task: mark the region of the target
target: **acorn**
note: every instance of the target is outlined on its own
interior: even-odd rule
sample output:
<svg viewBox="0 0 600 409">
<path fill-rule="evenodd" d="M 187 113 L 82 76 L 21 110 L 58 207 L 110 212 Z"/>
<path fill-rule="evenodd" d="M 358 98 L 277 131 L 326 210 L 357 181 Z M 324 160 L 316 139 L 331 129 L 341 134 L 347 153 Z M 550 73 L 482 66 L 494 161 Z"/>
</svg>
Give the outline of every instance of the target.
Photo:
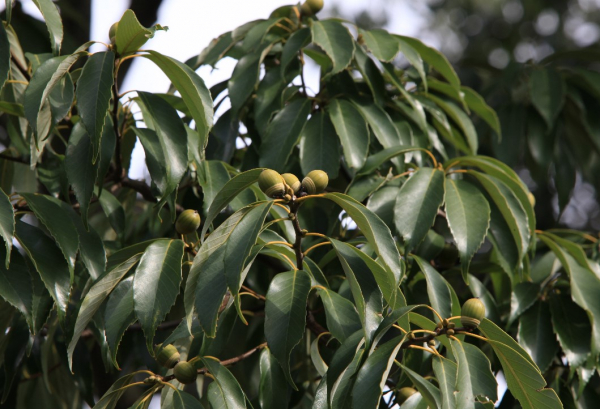
<svg viewBox="0 0 600 409">
<path fill-rule="evenodd" d="M 201 223 L 201 218 L 198 211 L 191 209 L 187 209 L 181 213 L 176 222 L 175 226 L 178 233 L 183 235 L 190 234 L 196 231 L 199 227 Z"/>
<path fill-rule="evenodd" d="M 171 345 L 168 345 L 161 349 L 162 344 L 158 344 L 155 349 L 155 354 L 157 362 L 164 367 L 168 368 L 172 368 L 178 363 L 180 358 L 180 354 L 175 346 Z"/>
<path fill-rule="evenodd" d="M 322 0 L 306 0 L 300 7 L 302 15 L 307 16 L 312 16 L 318 13 L 322 9 L 324 5 L 324 1 Z"/>
<path fill-rule="evenodd" d="M 292 200 L 292 196 L 288 194 L 287 194 L 285 195 L 284 195 L 283 199 L 288 202 Z"/>
<path fill-rule="evenodd" d="M 451 336 L 455 334 L 455 333 L 454 329 L 447 329 L 446 334 L 447 336 Z"/>
<path fill-rule="evenodd" d="M 116 44 L 116 33 L 118 26 L 118 22 L 116 22 L 110 27 L 109 32 L 109 37 L 110 41 L 112 44 Z"/>
<path fill-rule="evenodd" d="M 461 323 L 465 327 L 473 328 L 477 328 L 480 324 L 481 320 L 485 317 L 485 306 L 483 302 L 478 298 L 471 298 L 464 303 L 462 309 Z"/>
<path fill-rule="evenodd" d="M 434 348 L 436 347 L 436 341 L 432 339 L 433 340 L 429 340 L 428 342 L 428 346 Z"/>
<path fill-rule="evenodd" d="M 329 179 L 328 178 L 327 173 L 321 170 L 314 170 L 309 172 L 306 176 L 302 181 L 302 186 L 307 193 L 311 195 L 322 192 L 327 187 Z"/>
<path fill-rule="evenodd" d="M 454 329 L 456 325 L 455 324 L 454 322 L 449 322 L 447 327 L 449 328 L 447 329 Z"/>
<path fill-rule="evenodd" d="M 280 174 L 274 170 L 268 169 L 264 169 L 259 176 L 258 181 L 260 189 L 269 197 L 273 198 L 277 198 L 282 197 L 285 193 L 285 187 L 284 180 Z"/>
<path fill-rule="evenodd" d="M 197 372 L 193 364 L 186 361 L 182 361 L 177 364 L 174 368 L 174 375 L 176 379 L 180 382 L 184 384 L 188 384 L 194 382 L 197 376 Z"/>
<path fill-rule="evenodd" d="M 297 193 L 300 189 L 302 185 L 298 178 L 294 175 L 290 173 L 285 173 L 281 175 L 283 178 L 285 182 L 293 191 L 293 193 Z"/>
<path fill-rule="evenodd" d="M 417 392 L 418 391 L 411 387 L 404 387 L 400 389 L 399 389 L 396 394 L 396 401 L 399 405 L 400 404 L 404 403 L 408 398 Z"/>
</svg>

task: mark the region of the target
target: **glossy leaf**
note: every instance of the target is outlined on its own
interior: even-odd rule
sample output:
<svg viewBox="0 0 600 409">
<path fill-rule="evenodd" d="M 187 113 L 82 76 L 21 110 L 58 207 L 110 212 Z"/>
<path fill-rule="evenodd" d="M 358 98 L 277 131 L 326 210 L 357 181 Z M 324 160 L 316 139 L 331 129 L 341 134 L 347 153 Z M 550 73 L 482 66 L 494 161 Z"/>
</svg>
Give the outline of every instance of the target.
<svg viewBox="0 0 600 409">
<path fill-rule="evenodd" d="M 129 277 L 119 282 L 109 296 L 104 313 L 105 331 L 106 339 L 110 349 L 113 363 L 117 369 L 120 369 L 116 360 L 118 348 L 122 337 L 128 327 L 136 321 L 134 309 L 133 292 L 133 277 Z"/>
<path fill-rule="evenodd" d="M 400 136 L 389 115 L 380 107 L 372 103 L 353 101 L 356 107 L 360 112 L 371 128 L 375 136 L 381 145 L 385 148 L 397 147 L 400 142 Z"/>
<path fill-rule="evenodd" d="M 317 169 L 321 170 L 327 173 L 330 179 L 334 179 L 338 176 L 340 154 L 338 141 L 335 137 L 335 129 L 328 115 L 323 112 L 316 112 L 311 117 L 303 129 L 300 136 L 300 162 L 303 174 L 307 174 L 311 171 Z"/>
<path fill-rule="evenodd" d="M 553 68 L 547 67 L 532 70 L 529 80 L 529 87 L 531 95 L 531 101 L 533 105 L 545 121 L 549 129 L 553 127 L 554 122 L 563 106 L 566 92 L 566 87 L 561 74 Z"/>
<path fill-rule="evenodd" d="M 359 171 L 358 174 L 363 175 L 369 174 L 373 172 L 381 165 L 385 162 L 397 156 L 420 149 L 412 146 L 401 146 L 399 147 L 392 147 L 384 149 L 368 157 L 363 166 Z"/>
<path fill-rule="evenodd" d="M 590 321 L 584 310 L 578 306 L 566 295 L 555 295 L 550 298 L 550 307 L 552 326 L 551 328 L 558 337 L 561 347 L 570 366 L 576 368 L 583 364 L 591 353 L 591 328 Z"/>
<path fill-rule="evenodd" d="M 57 6 L 50 0 L 33 0 L 34 3 L 40 11 L 43 16 L 50 36 L 50 40 L 54 55 L 59 55 L 64 34 L 62 22 Z"/>
<path fill-rule="evenodd" d="M 285 379 L 285 375 L 282 370 L 276 359 L 270 352 L 268 348 L 264 348 L 260 356 L 260 375 L 259 398 L 261 408 L 266 409 L 276 409 L 288 407 L 288 385 Z"/>
<path fill-rule="evenodd" d="M 428 404 L 431 407 L 441 408 L 442 406 L 441 395 L 440 390 L 414 371 L 403 365 L 401 367 L 413 383 L 418 391 L 420 392 L 424 399 Z"/>
<path fill-rule="evenodd" d="M 457 374 L 457 364 L 450 360 L 442 357 L 434 357 L 432 360 L 433 369 L 440 388 L 442 404 L 441 409 L 453 409 L 457 407 L 457 401 L 458 393 L 455 394 L 455 389 Z"/>
<path fill-rule="evenodd" d="M 281 56 L 281 75 L 285 74 L 285 71 L 288 66 L 294 59 L 298 57 L 298 54 L 302 48 L 306 46 L 310 42 L 311 36 L 311 28 L 305 27 L 293 32 L 288 39 L 283 48 Z"/>
<path fill-rule="evenodd" d="M 452 316 L 452 299 L 450 290 L 447 282 L 440 273 L 435 270 L 428 262 L 415 255 L 412 258 L 417 262 L 427 281 L 427 291 L 431 305 L 443 318 L 448 318 Z"/>
<path fill-rule="evenodd" d="M 214 378 L 214 382 L 209 385 L 208 394 L 208 400 L 214 408 L 233 409 L 239 409 L 246 408 L 245 396 L 238 382 L 228 369 L 221 365 L 219 361 L 215 358 L 209 357 L 203 357 L 202 362 Z"/>
<path fill-rule="evenodd" d="M 12 248 L 12 244 L 15 232 L 15 221 L 13 208 L 7 195 L 0 188 L 0 237 L 1 235 L 6 249 L 5 256 L 5 268 L 8 269 L 9 267 L 10 256 Z"/>
<path fill-rule="evenodd" d="M 395 207 L 395 222 L 397 230 L 402 236 L 406 243 L 406 250 L 409 251 L 417 246 L 423 239 L 432 225 L 439 209 L 444 200 L 444 182 L 445 180 L 443 172 L 432 168 L 422 168 L 412 174 L 406 182 L 401 186 Z"/>
<path fill-rule="evenodd" d="M 80 308 L 75 324 L 75 328 L 67 349 L 70 369 L 72 368 L 72 360 L 74 351 L 81 334 L 100 307 L 104 301 L 122 279 L 139 260 L 141 258 L 136 255 L 109 271 L 95 283 L 85 297 Z"/>
<path fill-rule="evenodd" d="M 458 366 L 456 381 L 456 398 L 457 408 L 466 409 L 474 409 L 475 405 L 474 394 L 472 384 L 472 379 L 475 375 L 470 373 L 471 366 L 464 346 L 468 344 L 458 341 L 450 340 L 452 348 L 453 354 L 457 360 Z"/>
<path fill-rule="evenodd" d="M 265 313 L 265 336 L 271 351 L 281 366 L 289 383 L 296 389 L 291 375 L 290 356 L 293 349 L 300 341 L 304 333 L 306 317 L 306 305 L 308 294 L 310 290 L 310 278 L 307 273 L 300 270 L 277 274 L 271 282 L 266 298 Z"/>
<path fill-rule="evenodd" d="M 511 295 L 511 303 L 510 314 L 508 320 L 509 323 L 511 323 L 532 306 L 538 299 L 541 290 L 540 285 L 529 282 L 523 282 L 515 285 Z"/>
<path fill-rule="evenodd" d="M 495 110 L 488 105 L 482 96 L 472 89 L 463 85 L 460 89 L 465 102 L 470 110 L 478 115 L 482 119 L 499 135 L 501 135 L 501 127 L 499 118 Z"/>
<path fill-rule="evenodd" d="M 184 391 L 176 390 L 173 394 L 173 400 L 172 398 L 174 409 L 203 409 L 202 404 L 192 395 Z"/>
<path fill-rule="evenodd" d="M 74 126 L 68 141 L 65 163 L 67 177 L 73 189 L 75 195 L 80 205 L 83 221 L 87 227 L 88 211 L 90 202 L 94 193 L 95 183 L 98 173 L 98 163 L 93 164 L 93 147 L 91 139 L 80 121 Z"/>
<path fill-rule="evenodd" d="M 33 286 L 29 270 L 22 256 L 15 249 L 6 259 L 11 261 L 9 269 L 4 264 L 0 264 L 0 294 L 7 302 L 22 313 L 25 318 L 32 333 L 35 333 L 32 316 L 33 296 Z M 0 249 L 0 256 L 3 255 L 4 249 Z"/>
<path fill-rule="evenodd" d="M 361 328 L 360 323 L 360 319 L 353 304 L 342 296 L 330 290 L 319 290 L 319 294 L 323 302 L 327 319 L 327 327 L 334 337 L 342 342 L 355 332 Z"/>
<path fill-rule="evenodd" d="M 328 109 L 329 116 L 342 145 L 345 160 L 351 168 L 360 169 L 365 162 L 368 151 L 369 139 L 369 133 L 367 124 L 355 107 L 348 101 L 341 99 L 334 99 L 329 102 Z"/>
<path fill-rule="evenodd" d="M 132 53 L 136 51 L 146 43 L 148 39 L 152 38 L 157 27 L 154 27 L 150 29 L 143 27 L 139 22 L 134 12 L 130 8 L 124 12 L 124 13 L 119 22 L 115 34 L 116 45 L 119 54 L 124 56 Z"/>
<path fill-rule="evenodd" d="M 398 53 L 400 47 L 397 39 L 385 30 L 381 29 L 375 29 L 371 30 L 359 30 L 366 45 L 376 58 L 382 61 L 389 62 L 393 60 Z"/>
<path fill-rule="evenodd" d="M 245 54 L 237 63 L 231 77 L 228 82 L 228 92 L 231 103 L 232 115 L 237 116 L 240 110 L 253 92 L 258 84 L 261 64 L 262 62 L 262 51 Z"/>
<path fill-rule="evenodd" d="M 445 206 L 448 223 L 460 254 L 463 277 L 466 282 L 471 259 L 483 243 L 489 227 L 490 215 L 490 208 L 488 202 L 478 189 L 468 182 L 460 180 L 446 179 L 446 187 Z"/>
<path fill-rule="evenodd" d="M 313 43 L 322 48 L 331 60 L 333 64 L 332 74 L 336 74 L 346 68 L 350 63 L 353 57 L 355 48 L 354 41 L 348 29 L 339 22 L 328 20 L 316 21 L 312 24 L 311 30 Z"/>
<path fill-rule="evenodd" d="M 543 372 L 546 370 L 554 358 L 558 350 L 558 344 L 553 333 L 550 309 L 547 303 L 538 300 L 535 305 L 527 310 L 521 317 L 519 324 L 519 329 L 518 336 L 519 342 L 529 354 Z"/>
<path fill-rule="evenodd" d="M 10 61 L 11 59 L 10 45 L 6 31 L 3 24 L 0 27 L 0 90 L 4 85 L 9 76 L 11 63 Z"/>
<path fill-rule="evenodd" d="M 462 362 L 467 364 L 470 377 L 472 392 L 475 396 L 485 396 L 493 402 L 497 401 L 497 382 L 491 367 L 491 363 L 486 355 L 481 349 L 474 345 L 465 342 L 461 342 L 462 351 L 453 354 L 459 358 L 459 366 Z M 457 344 L 455 341 L 450 343 L 453 347 Z"/>
<path fill-rule="evenodd" d="M 499 327 L 488 319 L 484 318 L 481 322 L 480 326 L 478 327 L 482 334 L 489 339 L 491 339 L 501 343 L 509 347 L 515 351 L 522 356 L 540 372 L 532 358 L 527 353 L 512 337 L 505 332 Z"/>
</svg>

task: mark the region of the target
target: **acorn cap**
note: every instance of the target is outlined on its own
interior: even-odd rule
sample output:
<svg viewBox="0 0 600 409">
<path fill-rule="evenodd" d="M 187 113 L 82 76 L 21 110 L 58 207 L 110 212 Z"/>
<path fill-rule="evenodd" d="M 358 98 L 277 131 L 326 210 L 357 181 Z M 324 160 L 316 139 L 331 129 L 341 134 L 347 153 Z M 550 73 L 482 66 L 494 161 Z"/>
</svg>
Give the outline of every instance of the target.
<svg viewBox="0 0 600 409">
<path fill-rule="evenodd" d="M 302 186 L 307 193 L 311 195 L 322 192 L 327 187 L 329 180 L 326 172 L 319 170 L 313 170 L 306 175 L 302 182 Z"/>
<path fill-rule="evenodd" d="M 275 198 L 279 198 L 285 194 L 285 186 L 284 181 L 282 177 L 279 173 L 274 170 L 266 169 L 261 172 L 258 179 L 258 183 L 260 188 L 268 197 Z"/>
<path fill-rule="evenodd" d="M 173 368 L 179 361 L 180 355 L 176 347 L 172 345 L 168 345 L 161 349 L 162 344 L 158 344 L 155 349 L 155 353 L 157 362 L 164 367 L 169 368 Z"/>
<path fill-rule="evenodd" d="M 404 387 L 400 389 L 399 389 L 396 394 L 397 397 L 396 402 L 400 404 L 404 403 L 408 398 L 417 392 L 418 391 L 411 387 Z"/>
<path fill-rule="evenodd" d="M 176 379 L 180 382 L 184 384 L 188 384 L 194 382 L 197 376 L 197 371 L 193 364 L 186 361 L 182 361 L 177 364 L 174 368 L 174 375 Z"/>
<path fill-rule="evenodd" d="M 182 212 L 178 218 L 175 226 L 178 233 L 183 235 L 192 233 L 196 231 L 199 227 L 201 223 L 201 218 L 197 210 L 189 209 Z"/>
<path fill-rule="evenodd" d="M 478 298 L 471 298 L 464 303 L 462 307 L 462 311 L 461 322 L 464 327 L 477 328 L 480 324 L 481 320 L 485 317 L 485 306 L 483 302 Z"/>
<path fill-rule="evenodd" d="M 292 189 L 294 193 L 296 193 L 300 190 L 301 186 L 301 183 L 298 178 L 294 175 L 290 173 L 285 173 L 281 175 L 283 178 L 286 184 Z"/>
</svg>

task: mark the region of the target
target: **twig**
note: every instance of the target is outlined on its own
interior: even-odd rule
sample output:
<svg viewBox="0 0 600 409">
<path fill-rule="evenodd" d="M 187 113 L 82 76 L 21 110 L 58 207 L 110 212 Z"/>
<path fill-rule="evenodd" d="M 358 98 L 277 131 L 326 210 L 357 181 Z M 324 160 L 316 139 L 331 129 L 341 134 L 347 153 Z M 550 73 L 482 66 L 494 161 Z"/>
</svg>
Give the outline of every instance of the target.
<svg viewBox="0 0 600 409">
<path fill-rule="evenodd" d="M 0 159 L 2 159 L 20 163 L 25 164 L 29 164 L 29 161 L 20 157 L 14 157 L 9 155 L 3 154 L 5 153 L 0 153 Z"/>
</svg>

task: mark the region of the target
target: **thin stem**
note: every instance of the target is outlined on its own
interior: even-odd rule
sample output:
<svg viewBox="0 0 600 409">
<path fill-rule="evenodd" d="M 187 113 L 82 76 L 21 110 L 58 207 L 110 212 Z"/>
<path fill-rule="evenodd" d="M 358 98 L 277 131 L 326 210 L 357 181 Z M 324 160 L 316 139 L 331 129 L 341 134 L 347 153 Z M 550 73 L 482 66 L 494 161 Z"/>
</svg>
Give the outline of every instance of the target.
<svg viewBox="0 0 600 409">
<path fill-rule="evenodd" d="M 454 332 L 457 333 L 462 334 L 477 338 L 484 341 L 488 342 L 488 339 L 479 335 L 468 332 L 464 332 L 460 331 L 462 332 Z"/>
<path fill-rule="evenodd" d="M 397 324 L 393 324 L 392 326 L 397 329 L 398 329 L 405 334 L 409 333 L 404 329 L 398 325 Z"/>
<path fill-rule="evenodd" d="M 287 255 L 283 254 L 280 255 L 290 264 L 290 266 L 295 270 L 297 270 L 297 268 L 295 264 L 293 262 Z"/>
<path fill-rule="evenodd" d="M 299 203 L 307 199 L 313 198 L 324 197 L 324 194 L 317 194 L 313 195 L 309 195 L 301 197 L 296 199 L 296 202 Z"/>
<path fill-rule="evenodd" d="M 423 347 L 415 345 L 409 345 L 408 348 L 413 349 L 417 349 L 425 351 L 433 354 L 433 352 L 428 348 Z"/>
<path fill-rule="evenodd" d="M 305 251 L 304 250 L 303 256 L 306 256 L 309 252 L 318 247 L 320 247 L 325 245 L 329 245 L 332 243 L 329 241 L 325 242 L 324 242 L 316 244 L 310 247 Z"/>
<path fill-rule="evenodd" d="M 290 209 L 283 205 L 279 203 L 274 203 L 274 205 L 282 208 L 287 212 L 290 212 Z"/>
<path fill-rule="evenodd" d="M 294 246 L 289 243 L 282 241 L 271 241 L 266 243 L 265 246 L 279 244 L 287 246 L 291 248 Z"/>
<path fill-rule="evenodd" d="M 312 236 L 319 237 L 323 238 L 328 239 L 328 236 L 325 235 L 320 233 L 308 232 L 310 233 L 307 233 L 303 236 Z"/>
<path fill-rule="evenodd" d="M 442 323 L 443 319 L 439 313 L 433 308 L 429 306 L 425 305 L 424 306 L 426 307 L 432 311 L 433 311 L 435 315 L 436 315 L 439 320 L 440 323 L 441 321 Z"/>
</svg>

